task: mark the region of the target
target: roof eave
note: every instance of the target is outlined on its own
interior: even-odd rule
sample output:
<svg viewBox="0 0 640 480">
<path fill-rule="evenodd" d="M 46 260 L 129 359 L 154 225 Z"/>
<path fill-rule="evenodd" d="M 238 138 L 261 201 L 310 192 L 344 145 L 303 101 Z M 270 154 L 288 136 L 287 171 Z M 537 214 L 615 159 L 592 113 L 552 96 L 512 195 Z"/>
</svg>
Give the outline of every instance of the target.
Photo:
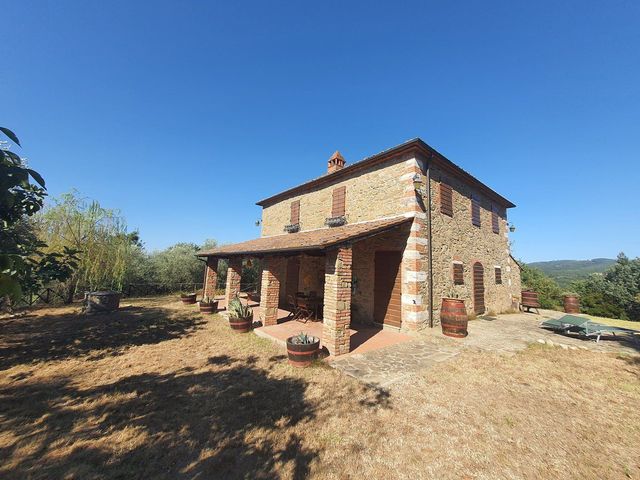
<svg viewBox="0 0 640 480">
<path fill-rule="evenodd" d="M 415 138 L 406 142 L 347 166 L 338 171 L 316 178 L 257 202 L 256 205 L 264 207 L 291 196 L 298 192 L 337 180 L 363 168 L 380 163 L 393 156 L 413 150 L 419 150 L 428 157 L 433 157 L 440 161 L 443 166 L 470 183 L 478 187 L 488 196 L 502 205 L 506 208 L 514 208 L 516 205 L 496 192 L 478 179 L 457 165 L 435 149 L 419 138 Z"/>
</svg>

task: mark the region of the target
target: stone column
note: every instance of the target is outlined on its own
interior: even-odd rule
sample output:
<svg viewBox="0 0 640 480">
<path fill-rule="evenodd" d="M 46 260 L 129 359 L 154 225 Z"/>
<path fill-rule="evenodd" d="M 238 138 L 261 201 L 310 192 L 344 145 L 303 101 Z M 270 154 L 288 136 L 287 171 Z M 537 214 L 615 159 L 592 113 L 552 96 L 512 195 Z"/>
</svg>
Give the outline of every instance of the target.
<svg viewBox="0 0 640 480">
<path fill-rule="evenodd" d="M 404 172 L 401 178 L 405 183 L 404 203 L 407 216 L 413 217 L 410 233 L 403 255 L 402 264 L 402 330 L 417 330 L 428 323 L 428 273 L 429 269 L 428 258 L 428 217 L 426 211 L 428 207 L 428 198 L 417 193 L 413 184 L 414 175 L 421 177 L 426 188 L 426 163 L 425 159 L 419 157 L 406 160 Z"/>
<path fill-rule="evenodd" d="M 261 312 L 261 319 L 264 326 L 277 325 L 280 283 L 284 280 L 286 263 L 284 257 L 266 257 L 263 264 L 261 287 L 261 298 L 260 302 Z"/>
<path fill-rule="evenodd" d="M 205 277 L 203 293 L 203 296 L 213 298 L 215 294 L 215 290 L 217 286 L 218 276 L 217 272 L 218 262 L 218 258 L 214 257 L 207 257 L 207 260 L 205 270 Z"/>
<path fill-rule="evenodd" d="M 350 350 L 350 335 L 349 330 L 351 314 L 352 257 L 352 249 L 350 245 L 327 252 L 325 262 L 326 266 L 325 275 L 322 343 L 332 355 L 347 354 Z"/>
<path fill-rule="evenodd" d="M 230 301 L 240 292 L 240 288 L 242 265 L 242 257 L 234 257 L 229 259 L 226 283 L 225 298 L 227 307 Z"/>
</svg>

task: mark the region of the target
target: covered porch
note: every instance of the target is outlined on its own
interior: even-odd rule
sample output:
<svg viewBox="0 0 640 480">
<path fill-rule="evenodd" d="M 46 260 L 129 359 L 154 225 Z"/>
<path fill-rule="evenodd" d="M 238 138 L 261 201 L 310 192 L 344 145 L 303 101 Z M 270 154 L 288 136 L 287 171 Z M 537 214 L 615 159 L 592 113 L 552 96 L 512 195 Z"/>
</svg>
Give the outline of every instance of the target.
<svg viewBox="0 0 640 480">
<path fill-rule="evenodd" d="M 412 276 L 403 275 L 402 261 L 410 231 L 412 218 L 396 218 L 256 239 L 199 253 L 207 262 L 205 278 L 205 296 L 212 296 L 217 280 L 218 259 L 227 258 L 228 266 L 224 297 L 220 299 L 219 308 L 223 308 L 238 294 L 253 310 L 256 333 L 281 342 L 302 331 L 320 338 L 323 346 L 334 356 L 353 352 L 362 352 L 406 341 L 411 337 L 400 332 L 402 311 L 416 311 L 403 306 L 402 295 L 415 291 Z M 241 293 L 242 265 L 249 259 L 261 259 L 262 273 L 259 288 L 253 294 Z M 390 274 L 376 266 L 377 252 L 392 253 L 388 258 L 397 258 L 399 262 Z M 295 312 L 300 301 L 304 302 L 305 314 L 296 319 Z M 384 281 L 388 284 L 388 291 L 380 292 Z"/>
</svg>

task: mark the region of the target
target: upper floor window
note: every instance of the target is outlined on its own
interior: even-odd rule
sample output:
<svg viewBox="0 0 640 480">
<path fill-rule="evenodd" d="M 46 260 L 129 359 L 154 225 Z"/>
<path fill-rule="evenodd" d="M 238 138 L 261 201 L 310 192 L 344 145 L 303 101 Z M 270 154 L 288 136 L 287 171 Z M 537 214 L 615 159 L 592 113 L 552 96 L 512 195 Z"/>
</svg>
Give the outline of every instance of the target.
<svg viewBox="0 0 640 480">
<path fill-rule="evenodd" d="M 480 212 L 480 204 L 478 199 L 472 196 L 471 201 L 471 212 L 472 224 L 475 226 L 480 227 L 481 225 Z"/>
<path fill-rule="evenodd" d="M 494 206 L 492 209 L 492 229 L 493 233 L 499 234 L 500 230 L 499 221 L 499 216 L 496 208 Z"/>
<path fill-rule="evenodd" d="M 299 224 L 300 220 L 300 200 L 296 200 L 291 203 L 290 222 L 291 225 Z"/>
<path fill-rule="evenodd" d="M 440 201 L 441 213 L 453 217 L 453 207 L 452 190 L 451 186 L 441 181 L 440 186 Z"/>
<path fill-rule="evenodd" d="M 332 210 L 331 217 L 340 217 L 345 215 L 345 204 L 346 190 L 346 186 L 342 186 L 334 189 L 332 199 Z"/>
</svg>

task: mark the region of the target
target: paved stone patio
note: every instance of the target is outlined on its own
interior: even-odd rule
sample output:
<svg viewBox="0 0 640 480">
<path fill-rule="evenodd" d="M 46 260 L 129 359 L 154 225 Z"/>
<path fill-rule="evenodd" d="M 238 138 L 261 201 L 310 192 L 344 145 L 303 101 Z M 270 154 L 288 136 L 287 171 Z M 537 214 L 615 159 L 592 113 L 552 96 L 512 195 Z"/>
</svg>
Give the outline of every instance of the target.
<svg viewBox="0 0 640 480">
<path fill-rule="evenodd" d="M 589 339 L 560 335 L 541 328 L 539 323 L 550 318 L 558 318 L 562 316 L 561 312 L 540 310 L 540 314 L 521 313 L 481 318 L 469 322 L 469 336 L 463 339 L 455 339 L 442 335 L 440 328 L 428 329 L 423 331 L 412 341 L 361 354 L 351 354 L 332 359 L 331 365 L 347 374 L 356 378 L 365 383 L 385 387 L 430 368 L 438 363 L 449 361 L 464 350 L 489 351 L 504 355 L 513 355 L 533 343 L 543 343 L 565 349 L 581 349 L 609 353 L 620 352 L 633 355 L 640 355 L 640 335 L 620 337 L 603 337 L 599 343 Z"/>
</svg>

